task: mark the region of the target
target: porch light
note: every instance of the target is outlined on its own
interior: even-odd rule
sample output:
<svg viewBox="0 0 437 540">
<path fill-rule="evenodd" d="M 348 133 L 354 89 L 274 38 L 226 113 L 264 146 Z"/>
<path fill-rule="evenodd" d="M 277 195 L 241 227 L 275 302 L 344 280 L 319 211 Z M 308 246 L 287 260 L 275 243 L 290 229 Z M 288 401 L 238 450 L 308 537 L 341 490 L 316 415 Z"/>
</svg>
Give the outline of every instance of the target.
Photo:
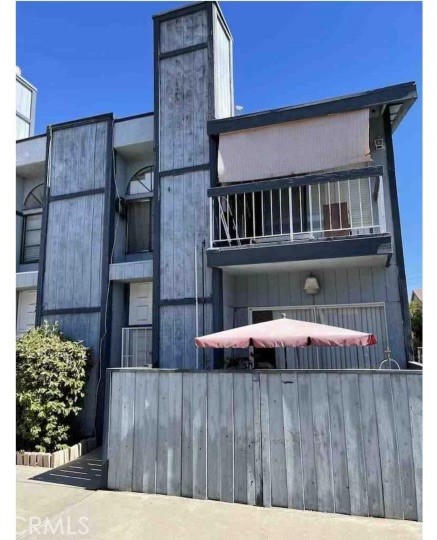
<svg viewBox="0 0 437 540">
<path fill-rule="evenodd" d="M 304 289 L 307 294 L 314 295 L 320 292 L 320 288 L 319 284 L 317 280 L 318 279 L 313 276 L 308 276 L 310 277 L 307 277 L 305 282 Z"/>
</svg>

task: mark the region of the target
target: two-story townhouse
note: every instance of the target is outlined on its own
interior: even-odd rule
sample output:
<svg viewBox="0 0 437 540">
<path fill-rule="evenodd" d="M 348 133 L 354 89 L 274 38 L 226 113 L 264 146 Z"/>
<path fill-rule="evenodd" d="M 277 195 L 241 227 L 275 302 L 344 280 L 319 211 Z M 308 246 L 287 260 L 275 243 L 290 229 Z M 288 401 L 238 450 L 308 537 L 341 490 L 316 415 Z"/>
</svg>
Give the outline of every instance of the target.
<svg viewBox="0 0 437 540">
<path fill-rule="evenodd" d="M 92 348 L 95 364 L 90 377 L 82 428 L 86 435 L 102 427 L 105 375 L 107 367 L 146 365 L 195 369 L 221 367 L 226 356 L 246 356 L 248 351 L 196 351 L 194 336 L 282 316 L 326 323 L 375 333 L 379 345 L 364 350 L 359 348 L 256 351 L 256 365 L 274 368 L 377 368 L 388 347 L 401 367 L 406 367 L 410 351 L 408 305 L 395 172 L 392 135 L 417 97 L 415 83 L 406 83 L 352 95 L 246 115 L 234 116 L 232 51 L 233 39 L 217 2 L 202 2 L 154 16 L 154 111 L 121 120 L 109 114 L 48 126 L 46 134 L 17 141 L 17 334 L 45 320 L 58 321 L 65 335 L 83 341 Z"/>
</svg>

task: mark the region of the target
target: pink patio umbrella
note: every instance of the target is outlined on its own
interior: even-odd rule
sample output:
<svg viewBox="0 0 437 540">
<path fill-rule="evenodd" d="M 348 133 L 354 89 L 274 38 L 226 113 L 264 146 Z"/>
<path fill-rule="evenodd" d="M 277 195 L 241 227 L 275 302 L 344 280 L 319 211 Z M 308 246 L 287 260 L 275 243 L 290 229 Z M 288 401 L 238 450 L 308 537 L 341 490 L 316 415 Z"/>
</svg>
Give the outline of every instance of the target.
<svg viewBox="0 0 437 540">
<path fill-rule="evenodd" d="M 373 334 L 360 332 L 347 329 L 310 322 L 287 319 L 284 314 L 282 319 L 280 319 L 249 325 L 195 338 L 197 348 L 246 348 L 250 347 L 263 348 L 319 346 L 323 347 L 338 346 L 367 346 L 376 344 L 377 340 Z"/>
</svg>

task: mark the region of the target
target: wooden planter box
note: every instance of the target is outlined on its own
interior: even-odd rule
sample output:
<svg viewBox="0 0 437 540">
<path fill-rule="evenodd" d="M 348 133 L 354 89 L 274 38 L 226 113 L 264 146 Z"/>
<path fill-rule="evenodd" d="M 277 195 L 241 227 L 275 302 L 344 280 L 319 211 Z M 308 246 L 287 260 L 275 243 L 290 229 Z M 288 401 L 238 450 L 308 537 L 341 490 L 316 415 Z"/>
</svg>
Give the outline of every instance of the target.
<svg viewBox="0 0 437 540">
<path fill-rule="evenodd" d="M 70 447 L 50 453 L 34 452 L 16 452 L 16 465 L 21 465 L 41 467 L 52 468 L 64 465 L 65 464 L 80 457 L 96 448 L 96 438 L 82 439 L 80 442 Z"/>
</svg>

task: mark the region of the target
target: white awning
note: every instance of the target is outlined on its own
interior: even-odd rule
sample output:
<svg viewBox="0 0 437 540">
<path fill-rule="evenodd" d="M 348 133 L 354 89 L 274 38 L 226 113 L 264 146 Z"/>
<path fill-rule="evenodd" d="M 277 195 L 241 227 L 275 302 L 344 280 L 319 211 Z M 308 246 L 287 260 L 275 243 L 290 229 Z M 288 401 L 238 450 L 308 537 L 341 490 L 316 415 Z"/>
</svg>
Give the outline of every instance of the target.
<svg viewBox="0 0 437 540">
<path fill-rule="evenodd" d="M 341 168 L 370 161 L 369 138 L 369 109 L 355 111 L 298 121 L 288 122 L 221 134 L 219 142 L 218 169 L 220 183 L 240 182 L 294 175 Z"/>
</svg>

